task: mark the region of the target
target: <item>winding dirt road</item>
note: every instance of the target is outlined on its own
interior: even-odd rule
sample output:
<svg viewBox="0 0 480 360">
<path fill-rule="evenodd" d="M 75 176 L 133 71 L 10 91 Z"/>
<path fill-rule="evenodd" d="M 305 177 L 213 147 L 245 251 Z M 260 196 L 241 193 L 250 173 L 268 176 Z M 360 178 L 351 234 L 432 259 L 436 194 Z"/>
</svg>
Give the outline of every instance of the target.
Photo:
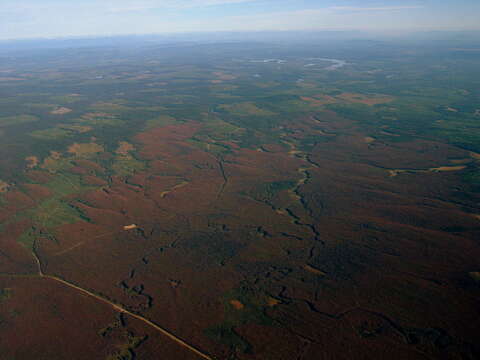
<svg viewBox="0 0 480 360">
<path fill-rule="evenodd" d="M 107 304 L 117 311 L 132 317 L 148 325 L 175 342 L 181 346 L 196 354 L 201 358 L 208 360 L 214 360 L 214 358 L 198 349 L 192 345 L 189 344 L 166 329 L 141 315 L 130 311 L 118 304 L 88 290 L 74 284 L 57 276 L 45 274 L 42 269 L 41 262 L 34 248 L 32 253 L 38 268 L 38 274 L 34 275 L 22 275 L 22 277 L 35 277 L 47 279 L 55 281 L 89 296 L 97 300 Z M 0 276 L 16 277 L 15 275 L 3 274 Z"/>
</svg>

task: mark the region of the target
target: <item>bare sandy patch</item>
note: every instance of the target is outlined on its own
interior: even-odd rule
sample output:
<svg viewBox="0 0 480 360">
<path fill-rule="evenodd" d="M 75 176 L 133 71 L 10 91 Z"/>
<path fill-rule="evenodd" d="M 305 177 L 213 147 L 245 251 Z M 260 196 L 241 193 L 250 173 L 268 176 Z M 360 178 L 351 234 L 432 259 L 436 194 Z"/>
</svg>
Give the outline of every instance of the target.
<svg viewBox="0 0 480 360">
<path fill-rule="evenodd" d="M 467 164 L 473 161 L 471 160 L 473 159 L 468 158 L 466 159 L 454 159 L 450 160 L 450 164 L 451 163 L 455 165 L 460 165 Z"/>
<path fill-rule="evenodd" d="M 86 113 L 81 117 L 90 120 L 97 118 L 112 117 L 114 117 L 114 115 L 109 113 L 101 112 L 88 112 L 90 113 Z"/>
<path fill-rule="evenodd" d="M 282 303 L 281 302 L 281 301 L 272 297 L 268 297 L 267 300 L 267 306 L 271 307 L 275 306 Z"/>
<path fill-rule="evenodd" d="M 242 310 L 244 308 L 244 304 L 239 301 L 240 300 L 232 299 L 234 300 L 230 300 L 229 303 L 237 310 Z"/>
<path fill-rule="evenodd" d="M 10 186 L 9 184 L 1 180 L 0 181 L 0 193 L 4 193 L 7 192 Z"/>
<path fill-rule="evenodd" d="M 473 159 L 478 160 L 480 160 L 480 155 L 479 153 L 471 152 L 470 151 L 470 155 Z"/>
<path fill-rule="evenodd" d="M 306 264 L 304 265 L 304 269 L 312 273 L 317 275 L 324 276 L 326 275 L 326 273 L 310 265 Z"/>
<path fill-rule="evenodd" d="M 31 169 L 35 167 L 39 164 L 39 160 L 38 157 L 34 156 L 29 156 L 24 159 L 27 161 L 27 168 Z"/>
<path fill-rule="evenodd" d="M 411 174 L 417 173 L 438 172 L 449 172 L 460 171 L 466 168 L 468 166 L 463 165 L 460 165 L 456 166 L 444 166 L 426 169 L 389 169 L 387 170 L 391 177 L 397 176 L 398 175 L 402 173 L 413 173 Z"/>
<path fill-rule="evenodd" d="M 59 170 L 62 166 L 64 164 L 64 160 L 62 159 L 62 155 L 60 152 L 54 151 L 50 151 L 50 155 L 44 159 L 41 165 L 41 168 L 48 170 L 50 172 L 55 172 Z"/>
<path fill-rule="evenodd" d="M 434 168 L 430 168 L 429 171 L 436 172 L 443 172 L 458 171 L 462 170 L 466 168 L 466 166 L 462 165 L 458 165 L 460 166 L 445 166 Z"/>
<path fill-rule="evenodd" d="M 169 281 L 170 285 L 174 288 L 177 288 L 181 283 L 181 281 L 179 280 L 170 279 Z"/>
<path fill-rule="evenodd" d="M 135 224 L 130 224 L 132 225 L 127 225 L 123 226 L 123 229 L 127 231 L 130 230 L 136 229 L 138 226 Z"/>
<path fill-rule="evenodd" d="M 50 112 L 51 114 L 60 115 L 66 114 L 72 112 L 72 109 L 70 109 L 66 107 L 59 107 Z"/>
<path fill-rule="evenodd" d="M 128 153 L 135 150 L 135 147 L 131 144 L 125 141 L 121 141 L 119 142 L 119 146 L 114 153 L 125 156 L 129 154 Z"/>
<path fill-rule="evenodd" d="M 102 146 L 92 142 L 93 143 L 81 143 L 83 144 L 76 143 L 72 144 L 68 149 L 68 152 L 80 157 L 89 156 L 99 153 L 104 151 L 104 148 Z"/>
<path fill-rule="evenodd" d="M 364 141 L 368 144 L 373 143 L 376 139 L 372 137 L 364 137 Z"/>
<path fill-rule="evenodd" d="M 61 159 L 62 155 L 60 152 L 56 151 L 50 151 L 50 157 L 55 160 Z"/>
</svg>

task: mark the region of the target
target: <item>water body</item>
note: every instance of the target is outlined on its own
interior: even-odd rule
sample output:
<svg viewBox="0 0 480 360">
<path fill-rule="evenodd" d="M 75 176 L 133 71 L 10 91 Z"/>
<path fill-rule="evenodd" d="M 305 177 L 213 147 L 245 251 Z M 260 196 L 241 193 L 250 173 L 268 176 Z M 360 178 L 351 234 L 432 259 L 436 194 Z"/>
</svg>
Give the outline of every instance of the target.
<svg viewBox="0 0 480 360">
<path fill-rule="evenodd" d="M 334 59 L 326 58 L 310 58 L 306 60 L 316 60 L 327 61 L 332 63 L 333 64 L 323 69 L 326 70 L 330 71 L 332 70 L 336 70 L 348 64 L 345 60 Z M 312 66 L 312 64 L 307 64 L 310 66 Z"/>
<path fill-rule="evenodd" d="M 278 59 L 265 59 L 263 60 L 250 60 L 250 62 L 257 63 L 273 63 L 282 64 L 287 62 L 286 60 Z"/>
</svg>

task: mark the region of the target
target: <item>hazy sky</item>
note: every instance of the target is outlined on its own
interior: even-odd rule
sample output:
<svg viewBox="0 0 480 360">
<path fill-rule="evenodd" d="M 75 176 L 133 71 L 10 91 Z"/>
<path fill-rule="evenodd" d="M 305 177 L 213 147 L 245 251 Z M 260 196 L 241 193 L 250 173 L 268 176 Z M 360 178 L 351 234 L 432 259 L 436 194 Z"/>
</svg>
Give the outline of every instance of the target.
<svg viewBox="0 0 480 360">
<path fill-rule="evenodd" d="M 162 33 L 209 31 L 293 30 L 340 30 L 345 29 L 384 30 L 480 29 L 480 0 L 276 0 L 0 0 L 0 39 L 98 35 Z"/>
</svg>

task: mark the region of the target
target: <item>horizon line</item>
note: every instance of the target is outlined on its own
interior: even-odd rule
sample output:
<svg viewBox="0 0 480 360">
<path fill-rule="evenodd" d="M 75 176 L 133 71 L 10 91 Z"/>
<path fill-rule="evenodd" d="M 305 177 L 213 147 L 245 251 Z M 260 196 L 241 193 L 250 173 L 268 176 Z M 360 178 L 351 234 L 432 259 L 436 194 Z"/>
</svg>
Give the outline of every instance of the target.
<svg viewBox="0 0 480 360">
<path fill-rule="evenodd" d="M 229 30 L 207 31 L 188 31 L 166 32 L 138 33 L 101 34 L 87 34 L 77 35 L 51 36 L 29 37 L 31 36 L 12 38 L 0 38 L 0 42 L 24 41 L 45 40 L 69 40 L 92 39 L 111 38 L 132 37 L 155 36 L 166 36 L 191 35 L 224 34 L 245 34 L 268 33 L 273 33 L 277 34 L 284 33 L 346 33 L 350 32 L 391 35 L 395 33 L 402 34 L 425 33 L 431 32 L 440 33 L 478 32 L 480 32 L 480 28 L 416 28 L 408 29 L 402 28 L 380 29 L 367 29 L 352 28 L 348 29 L 309 29 L 287 30 Z"/>
</svg>

